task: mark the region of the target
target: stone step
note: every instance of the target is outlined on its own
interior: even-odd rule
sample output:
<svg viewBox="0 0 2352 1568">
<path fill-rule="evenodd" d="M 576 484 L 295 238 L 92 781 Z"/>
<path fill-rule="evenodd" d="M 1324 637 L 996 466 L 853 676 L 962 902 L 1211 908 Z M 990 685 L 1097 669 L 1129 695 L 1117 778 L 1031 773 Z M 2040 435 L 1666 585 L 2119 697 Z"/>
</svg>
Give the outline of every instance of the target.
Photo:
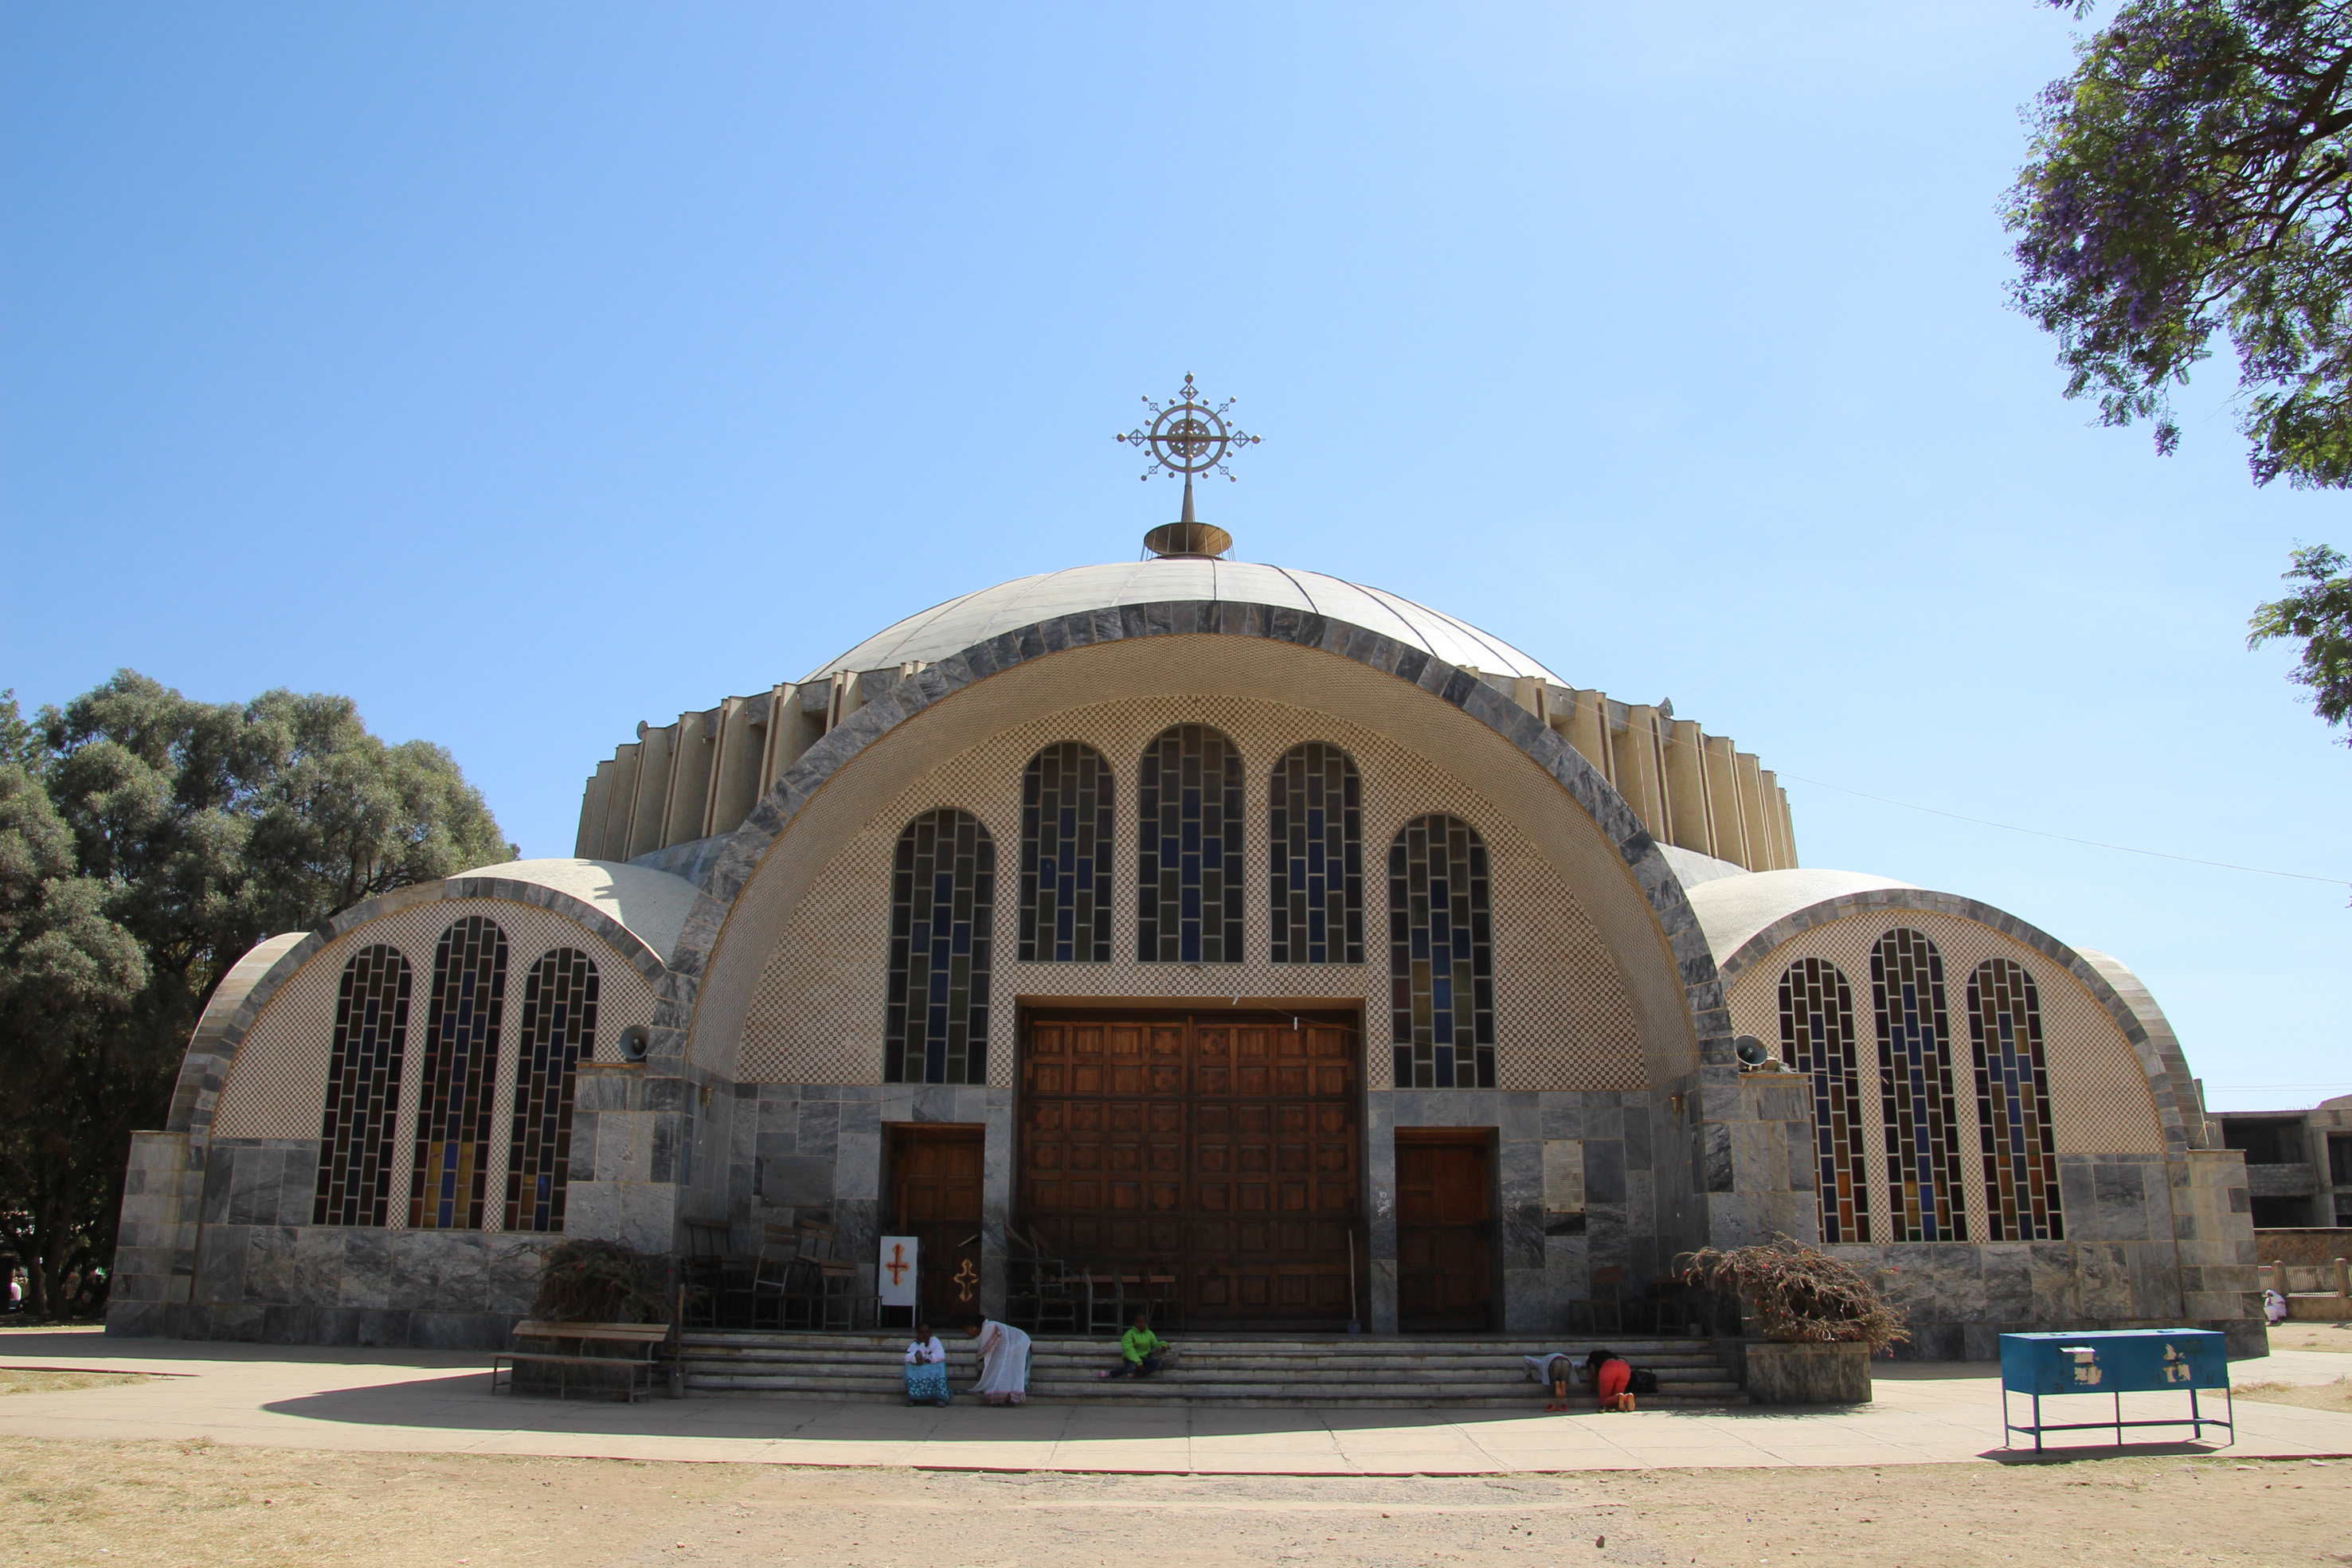
<svg viewBox="0 0 2352 1568">
<path fill-rule="evenodd" d="M 1633 1359 L 1713 1359 L 1719 1354 L 1711 1340 L 1597 1340 L 1593 1343 L 1561 1343 L 1558 1340 L 1207 1340 L 1187 1336 L 1174 1340 L 1186 1356 L 1264 1356 L 1318 1361 L 1381 1361 L 1384 1359 L 1488 1361 L 1558 1352 L 1580 1359 L 1601 1346 Z M 761 1333 L 688 1333 L 681 1338 L 688 1354 L 803 1354 L 807 1356 L 898 1356 L 906 1351 L 906 1339 L 877 1340 L 859 1335 L 764 1335 Z M 1032 1356 L 1118 1356 L 1118 1340 L 1039 1339 L 1029 1345 Z M 954 1337 L 945 1343 L 950 1350 L 968 1341 Z"/>
<path fill-rule="evenodd" d="M 1433 1392 L 1423 1387 L 1358 1386 L 1344 1392 L 1302 1393 L 1293 1385 L 1218 1385 L 1206 1391 L 1178 1390 L 1156 1379 L 1146 1382 L 1103 1382 L 1083 1388 L 1034 1388 L 1030 1403 L 1046 1405 L 1108 1400 L 1138 1406 L 1451 1408 L 1539 1410 L 1547 1396 L 1528 1385 L 1523 1393 Z M 894 1405 L 904 1401 L 902 1389 L 877 1390 L 861 1379 L 861 1386 L 835 1390 L 801 1387 L 796 1382 L 772 1386 L 763 1382 L 712 1381 L 689 1377 L 687 1390 L 696 1397 L 791 1398 L 847 1403 Z M 1637 1397 L 1642 1408 L 1702 1408 L 1747 1404 L 1746 1395 L 1726 1381 Z M 1579 1409 L 1591 1403 L 1589 1395 L 1570 1403 Z M 972 1397 L 959 1389 L 961 1400 Z"/>
<path fill-rule="evenodd" d="M 1532 1382 L 1518 1361 L 1454 1359 L 1436 1364 L 1403 1361 L 1339 1364 L 1273 1358 L 1202 1358 L 1184 1355 L 1160 1375 L 1189 1381 L 1244 1376 L 1258 1380 L 1288 1378 L 1308 1383 L 1332 1377 L 1447 1382 Z M 772 1375 L 827 1375 L 854 1367 L 863 1374 L 901 1366 L 900 1356 L 835 1357 L 767 1356 L 750 1354 L 719 1356 L 689 1354 L 683 1359 L 694 1369 Z M 1115 1354 L 1081 1357 L 1033 1357 L 1032 1379 L 1090 1379 L 1118 1360 Z M 1684 1381 L 1720 1375 L 1722 1363 L 1713 1357 L 1638 1362 L 1665 1381 Z M 961 1375 L 969 1363 L 951 1360 L 951 1376 Z"/>
<path fill-rule="evenodd" d="M 1330 1354 L 1317 1352 L 1260 1351 L 1237 1347 L 1204 1347 L 1187 1343 L 1179 1346 L 1181 1359 L 1196 1364 L 1289 1366 L 1302 1371 L 1332 1366 L 1350 1368 L 1398 1365 L 1448 1367 L 1522 1366 L 1525 1352 L 1413 1353 Z M 861 1361 L 901 1358 L 900 1347 L 851 1349 L 755 1345 L 698 1346 L 688 1343 L 684 1353 L 696 1359 L 799 1361 L 816 1365 L 846 1358 Z M 1100 1364 L 1118 1357 L 1118 1345 L 1062 1347 L 1048 1344 L 1032 1346 L 1033 1365 Z M 1619 1353 L 1643 1365 L 1716 1364 L 1720 1354 L 1678 1347 L 1669 1351 L 1628 1350 Z M 959 1341 L 948 1344 L 952 1354 L 964 1343 Z"/>
<path fill-rule="evenodd" d="M 1339 1394 L 1364 1387 L 1417 1389 L 1429 1394 L 1518 1394 L 1538 1400 L 1544 1389 L 1524 1377 L 1450 1377 L 1435 1372 L 1423 1375 L 1378 1375 L 1374 1377 L 1285 1377 L 1259 1373 L 1189 1373 L 1180 1365 L 1148 1380 L 1153 1387 L 1178 1389 L 1220 1389 L 1247 1384 Z M 790 1387 L 818 1392 L 899 1387 L 892 1368 L 838 1368 L 829 1373 L 688 1364 L 686 1383 L 720 1387 Z M 1032 1375 L 1029 1392 L 1114 1392 L 1147 1382 L 1081 1373 L 1077 1375 Z M 1658 1392 L 1710 1392 L 1717 1387 L 1731 1387 L 1718 1364 L 1705 1368 L 1675 1368 L 1658 1373 Z M 959 1368 L 950 1383 L 969 1383 L 969 1375 Z"/>
<path fill-rule="evenodd" d="M 1285 1333 L 1180 1335 L 1177 1364 L 1150 1380 L 1102 1379 L 1097 1375 L 1118 1356 L 1117 1341 L 1095 1336 L 1041 1336 L 1033 1343 L 1031 1398 L 1044 1403 L 1111 1400 L 1134 1405 L 1278 1406 L 1538 1408 L 1549 1394 L 1528 1377 L 1522 1356 L 1557 1351 L 1579 1358 L 1603 1342 L 1511 1337 L 1350 1336 L 1310 1339 Z M 898 1378 L 905 1340 L 898 1334 L 696 1331 L 682 1335 L 681 1365 L 688 1392 L 713 1397 L 789 1397 L 887 1403 L 904 1398 Z M 1657 1373 L 1663 1388 L 1645 1401 L 1665 1407 L 1745 1404 L 1711 1339 L 1675 1336 L 1606 1341 L 1609 1348 Z M 969 1385 L 969 1355 L 951 1362 L 951 1382 Z"/>
</svg>

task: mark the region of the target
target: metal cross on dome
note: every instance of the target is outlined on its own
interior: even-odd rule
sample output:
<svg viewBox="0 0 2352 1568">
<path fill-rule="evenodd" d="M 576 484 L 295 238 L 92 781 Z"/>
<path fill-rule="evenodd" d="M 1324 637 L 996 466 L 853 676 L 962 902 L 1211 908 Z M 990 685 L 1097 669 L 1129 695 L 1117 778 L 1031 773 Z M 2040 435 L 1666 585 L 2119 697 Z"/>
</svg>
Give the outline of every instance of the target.
<svg viewBox="0 0 2352 1568">
<path fill-rule="evenodd" d="M 1224 417 L 1237 398 L 1212 407 L 1203 401 L 1190 371 L 1176 399 L 1165 405 L 1148 397 L 1142 400 L 1154 416 L 1149 423 L 1114 438 L 1147 451 L 1152 463 L 1140 477 L 1148 481 L 1158 471 L 1185 477 L 1189 492 L 1192 476 L 1213 471 L 1234 479 L 1225 465 L 1234 447 L 1259 443 L 1262 438 L 1241 431 Z"/>
<path fill-rule="evenodd" d="M 1160 557 L 1217 557 L 1232 547 L 1232 537 L 1222 529 L 1197 522 L 1192 482 L 1194 476 L 1213 471 L 1234 480 L 1225 465 L 1235 447 L 1260 443 L 1261 437 L 1242 431 L 1225 417 L 1236 399 L 1212 406 L 1203 401 L 1190 371 L 1176 399 L 1164 405 L 1147 397 L 1142 400 L 1153 414 L 1150 423 L 1114 438 L 1144 450 L 1151 462 L 1140 477 L 1148 481 L 1157 471 L 1184 478 L 1181 520 L 1152 530 L 1145 539 L 1146 548 Z"/>
</svg>

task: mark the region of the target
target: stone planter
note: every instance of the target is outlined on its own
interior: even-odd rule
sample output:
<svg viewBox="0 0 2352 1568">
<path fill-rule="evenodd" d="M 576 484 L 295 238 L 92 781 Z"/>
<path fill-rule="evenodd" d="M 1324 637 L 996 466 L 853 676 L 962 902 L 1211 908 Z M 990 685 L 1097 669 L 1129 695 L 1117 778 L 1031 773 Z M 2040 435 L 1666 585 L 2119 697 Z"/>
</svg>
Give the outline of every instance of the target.
<svg viewBox="0 0 2352 1568">
<path fill-rule="evenodd" d="M 1864 1403 L 1873 1399 L 1869 1348 L 1864 1344 L 1749 1341 L 1745 1346 L 1745 1387 L 1751 1402 L 1759 1405 L 1820 1405 Z"/>
</svg>

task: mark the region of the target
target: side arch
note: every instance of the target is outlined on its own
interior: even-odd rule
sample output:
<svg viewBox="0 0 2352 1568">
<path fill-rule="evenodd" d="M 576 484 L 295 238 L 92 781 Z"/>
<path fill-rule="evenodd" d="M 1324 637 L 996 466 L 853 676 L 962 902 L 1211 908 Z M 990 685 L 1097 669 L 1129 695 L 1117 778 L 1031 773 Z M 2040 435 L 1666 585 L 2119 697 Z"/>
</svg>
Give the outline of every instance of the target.
<svg viewBox="0 0 2352 1568">
<path fill-rule="evenodd" d="M 617 958 L 642 977 L 649 993 L 664 973 L 662 956 L 638 933 L 588 900 L 544 883 L 493 874 L 485 871 L 399 890 L 360 903 L 310 930 L 271 936 L 241 957 L 215 991 L 192 1037 L 175 1084 L 166 1131 L 209 1134 L 236 1053 L 266 1009 L 326 946 L 373 922 L 425 905 L 485 900 L 528 905 L 562 917 L 607 945 Z M 680 880 L 644 868 L 579 862 L 634 884 L 654 882 L 677 885 Z"/>
<path fill-rule="evenodd" d="M 2069 946 L 2041 929 L 1997 907 L 1960 895 L 1908 886 L 1884 886 L 1823 898 L 1784 915 L 1752 933 L 1720 962 L 1721 983 L 1727 988 L 1737 983 L 1746 970 L 1804 932 L 1864 914 L 1896 922 L 1905 911 L 1927 911 L 1986 926 L 2053 960 L 2084 988 L 2125 1037 L 2147 1083 L 2167 1148 L 2176 1153 L 2206 1145 L 2203 1124 L 2179 1042 L 2144 985 L 2117 959 Z M 2128 980 L 2138 1000 L 2129 1000 L 2109 978 L 2110 971 Z M 1775 877 L 1802 873 L 1768 873 L 1760 875 Z M 2190 1116 L 2195 1118 L 2196 1136 L 2190 1135 Z"/>
</svg>

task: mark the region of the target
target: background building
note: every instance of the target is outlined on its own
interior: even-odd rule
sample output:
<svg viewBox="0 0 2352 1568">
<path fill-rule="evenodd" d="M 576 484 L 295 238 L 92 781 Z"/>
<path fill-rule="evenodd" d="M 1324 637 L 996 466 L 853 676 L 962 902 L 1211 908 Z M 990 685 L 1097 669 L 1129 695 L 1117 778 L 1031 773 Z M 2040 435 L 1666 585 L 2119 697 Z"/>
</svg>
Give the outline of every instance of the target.
<svg viewBox="0 0 2352 1568">
<path fill-rule="evenodd" d="M 2242 1152 L 2246 1162 L 2254 1224 L 2259 1228 L 2352 1227 L 2352 1094 L 2323 1101 L 2316 1108 L 2293 1111 L 2216 1113 L 2223 1147 Z"/>
</svg>

